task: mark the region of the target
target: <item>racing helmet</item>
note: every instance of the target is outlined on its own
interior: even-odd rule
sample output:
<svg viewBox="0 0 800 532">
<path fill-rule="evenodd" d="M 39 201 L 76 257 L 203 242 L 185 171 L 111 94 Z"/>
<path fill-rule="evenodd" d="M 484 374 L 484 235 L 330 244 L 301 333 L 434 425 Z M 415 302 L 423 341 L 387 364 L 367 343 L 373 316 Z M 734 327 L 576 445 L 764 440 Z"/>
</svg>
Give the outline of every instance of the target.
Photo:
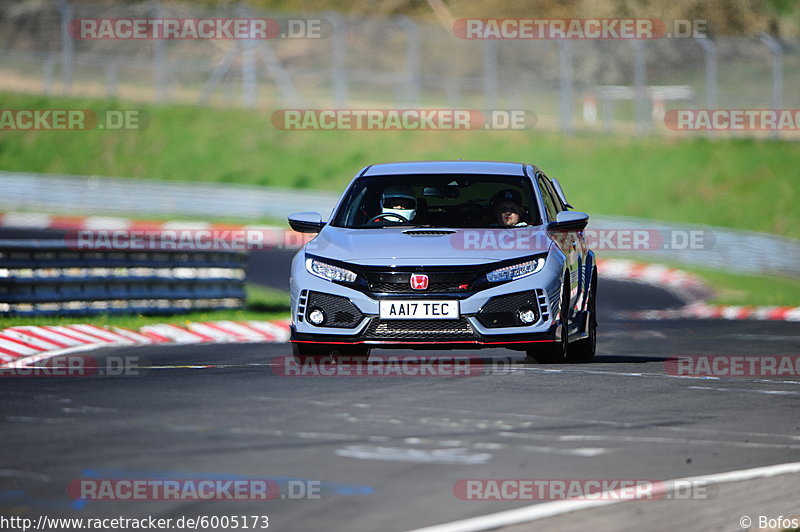
<svg viewBox="0 0 800 532">
<path fill-rule="evenodd" d="M 409 186 L 403 185 L 391 185 L 384 190 L 381 196 L 381 212 L 384 214 L 397 214 L 409 220 L 413 219 L 416 213 L 417 205 L 417 199 L 415 194 Z"/>
</svg>

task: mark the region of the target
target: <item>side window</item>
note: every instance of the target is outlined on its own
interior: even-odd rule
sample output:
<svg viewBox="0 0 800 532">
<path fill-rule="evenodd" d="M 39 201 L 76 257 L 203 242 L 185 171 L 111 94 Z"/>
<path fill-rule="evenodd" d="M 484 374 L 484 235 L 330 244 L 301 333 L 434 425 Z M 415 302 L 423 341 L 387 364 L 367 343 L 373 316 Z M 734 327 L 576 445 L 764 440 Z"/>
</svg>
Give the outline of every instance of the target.
<svg viewBox="0 0 800 532">
<path fill-rule="evenodd" d="M 547 213 L 549 221 L 555 221 L 558 210 L 549 190 L 546 183 L 546 179 L 540 174 L 537 178 L 537 182 Z"/>
<path fill-rule="evenodd" d="M 557 212 L 561 212 L 567 210 L 566 206 L 562 203 L 558 194 L 556 193 L 555 188 L 550 180 L 545 176 L 543 176 L 548 191 L 556 208 Z"/>
</svg>

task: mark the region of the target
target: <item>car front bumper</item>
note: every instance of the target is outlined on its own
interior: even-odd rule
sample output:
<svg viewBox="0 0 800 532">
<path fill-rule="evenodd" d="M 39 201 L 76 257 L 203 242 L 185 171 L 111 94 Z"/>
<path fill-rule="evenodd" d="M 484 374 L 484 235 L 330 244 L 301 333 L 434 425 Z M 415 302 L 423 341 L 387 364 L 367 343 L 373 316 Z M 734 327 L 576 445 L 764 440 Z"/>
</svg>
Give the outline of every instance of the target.
<svg viewBox="0 0 800 532">
<path fill-rule="evenodd" d="M 296 261 L 292 270 L 290 285 L 292 303 L 291 342 L 340 345 L 352 345 L 359 344 L 383 348 L 432 348 L 436 349 L 459 348 L 503 347 L 522 350 L 534 348 L 536 344 L 558 341 L 561 333 L 558 321 L 561 285 L 561 271 L 555 263 L 533 275 L 486 289 L 462 295 L 421 293 L 417 294 L 379 294 L 364 292 L 325 280 L 308 273 L 302 263 Z M 456 320 L 412 319 L 395 320 L 379 318 L 379 301 L 389 299 L 401 300 L 458 299 L 461 317 Z M 513 323 L 511 316 L 522 306 L 535 306 L 537 320 L 530 324 Z M 323 309 L 327 319 L 321 326 L 308 322 L 308 313 L 313 308 Z"/>
</svg>

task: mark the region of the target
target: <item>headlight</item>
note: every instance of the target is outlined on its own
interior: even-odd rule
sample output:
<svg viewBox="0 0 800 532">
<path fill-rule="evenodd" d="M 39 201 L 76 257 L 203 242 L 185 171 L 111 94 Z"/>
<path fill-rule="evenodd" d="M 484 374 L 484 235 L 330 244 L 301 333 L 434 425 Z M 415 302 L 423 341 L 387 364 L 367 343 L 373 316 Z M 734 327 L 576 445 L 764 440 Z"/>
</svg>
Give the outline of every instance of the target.
<svg viewBox="0 0 800 532">
<path fill-rule="evenodd" d="M 355 273 L 349 270 L 339 267 L 311 258 L 307 258 L 305 262 L 307 271 L 312 274 L 325 279 L 332 281 L 355 282 L 357 276 Z"/>
<path fill-rule="evenodd" d="M 496 282 L 516 280 L 538 272 L 545 266 L 546 257 L 540 257 L 532 260 L 509 266 L 492 271 L 486 274 L 486 277 L 489 282 Z"/>
</svg>

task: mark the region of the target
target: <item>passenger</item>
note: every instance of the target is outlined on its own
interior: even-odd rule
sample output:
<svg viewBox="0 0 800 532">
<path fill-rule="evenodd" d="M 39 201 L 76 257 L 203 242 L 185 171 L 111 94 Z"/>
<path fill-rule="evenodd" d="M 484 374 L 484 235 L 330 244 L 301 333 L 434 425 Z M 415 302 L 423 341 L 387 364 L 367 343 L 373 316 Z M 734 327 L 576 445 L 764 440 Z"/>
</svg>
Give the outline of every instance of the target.
<svg viewBox="0 0 800 532">
<path fill-rule="evenodd" d="M 493 196 L 490 203 L 493 209 L 496 225 L 500 227 L 523 227 L 529 225 L 523 220 L 524 210 L 522 206 L 521 196 L 519 192 L 512 189 L 504 189 Z"/>
</svg>

